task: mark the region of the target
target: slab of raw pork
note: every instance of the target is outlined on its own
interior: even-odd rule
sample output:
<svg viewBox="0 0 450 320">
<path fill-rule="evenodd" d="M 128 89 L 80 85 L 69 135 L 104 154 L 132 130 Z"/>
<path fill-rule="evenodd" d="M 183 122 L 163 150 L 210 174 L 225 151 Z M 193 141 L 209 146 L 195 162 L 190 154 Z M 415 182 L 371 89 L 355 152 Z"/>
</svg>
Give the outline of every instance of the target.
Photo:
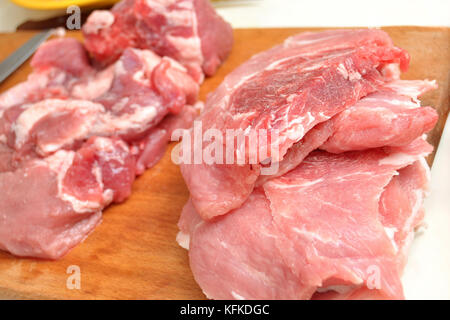
<svg viewBox="0 0 450 320">
<path fill-rule="evenodd" d="M 172 130 L 189 127 L 197 113 L 195 107 L 187 106 L 178 114 L 167 116 L 144 137 L 129 144 L 117 137 L 110 138 L 94 136 L 74 150 L 61 149 L 45 157 L 33 153 L 22 154 L 0 142 L 0 187 L 3 191 L 0 197 L 0 249 L 9 251 L 15 255 L 50 259 L 59 259 L 88 235 L 101 220 L 102 210 L 111 203 L 124 201 L 131 194 L 131 186 L 136 176 L 156 164 L 163 155 L 169 142 Z M 48 130 L 37 131 L 48 135 Z M 43 100 L 44 104 L 53 100 Z M 46 125 L 52 125 L 47 120 Z"/>
<path fill-rule="evenodd" d="M 135 160 L 126 143 L 118 139 L 93 137 L 76 151 L 61 150 L 46 158 L 28 160 L 17 170 L 0 173 L 0 187 L 2 191 L 0 198 L 0 249 L 8 251 L 16 255 L 21 256 L 55 259 L 62 257 L 73 247 L 86 238 L 89 233 L 101 222 L 101 211 L 107 204 L 123 201 L 131 192 L 131 185 L 135 177 Z"/>
<path fill-rule="evenodd" d="M 117 4 L 109 11 L 105 10 L 95 11 L 91 14 L 83 28 L 86 48 L 96 60 L 104 64 L 115 61 L 127 47 L 150 49 L 162 56 L 170 56 L 188 68 L 189 72 L 196 81 L 201 82 L 204 74 L 211 76 L 226 58 L 231 50 L 233 39 L 231 26 L 218 16 L 208 0 L 123 0 Z"/>
<path fill-rule="evenodd" d="M 425 133 L 433 128 L 437 120 L 437 113 L 432 107 L 421 107 L 418 96 L 436 87 L 434 80 L 399 80 L 400 69 L 405 70 L 408 64 L 408 54 L 393 46 L 388 36 L 380 30 L 340 30 L 294 36 L 282 45 L 257 55 L 230 74 L 207 101 L 205 110 L 200 117 L 203 133 L 212 128 L 223 132 L 229 129 L 241 129 L 244 133 L 256 128 L 279 133 L 269 140 L 257 140 L 256 152 L 245 143 L 234 147 L 235 155 L 245 159 L 257 158 L 257 163 L 196 164 L 182 163 L 181 169 L 191 194 L 180 218 L 177 240 L 181 246 L 189 250 L 190 265 L 195 278 L 207 297 L 215 299 L 403 299 L 403 291 L 400 279 L 407 259 L 407 252 L 416 228 L 421 224 L 424 214 L 422 206 L 429 178 L 429 170 L 425 158 L 433 149 L 425 140 Z M 277 171 L 264 175 L 259 174 L 269 165 L 264 156 L 277 165 Z M 203 151 L 214 144 L 203 141 Z M 279 153 L 268 153 L 274 144 Z"/>
<path fill-rule="evenodd" d="M 12 88 L 0 96 L 0 140 L 21 154 L 35 153 L 41 156 L 46 156 L 62 148 L 66 149 L 75 148 L 91 136 L 117 136 L 128 142 L 142 141 L 168 114 L 178 115 L 188 105 L 196 103 L 198 85 L 186 72 L 185 68 L 170 58 L 162 58 L 147 50 L 127 49 L 115 64 L 103 70 L 96 70 L 88 64 L 86 52 L 78 41 L 68 38 L 49 41 L 38 50 L 31 63 L 34 69 L 28 80 Z"/>
<path fill-rule="evenodd" d="M 420 137 L 409 145 L 333 154 L 322 151 L 314 151 L 296 168 L 283 176 L 272 180 L 255 189 L 241 207 L 211 221 L 204 221 L 197 213 L 191 201 L 185 206 L 179 222 L 180 232 L 177 239 L 181 245 L 189 250 L 190 265 L 195 278 L 208 298 L 218 299 L 403 299 L 403 292 L 400 279 L 409 245 L 413 237 L 414 229 L 421 223 L 423 216 L 422 203 L 429 177 L 429 170 L 424 158 L 433 148 Z"/>
<path fill-rule="evenodd" d="M 48 41 L 39 49 L 31 61 L 34 70 L 27 80 L 0 95 L 0 185 L 2 190 L 0 210 L 0 248 L 16 255 L 53 259 L 59 259 L 89 234 L 101 220 L 102 210 L 111 203 L 124 201 L 130 194 L 135 177 L 154 165 L 163 155 L 173 130 L 190 127 L 201 103 L 196 102 L 198 85 L 187 73 L 185 67 L 168 57 L 160 57 L 148 50 L 126 49 L 116 63 L 100 71 L 90 65 L 87 54 L 81 43 L 73 39 L 65 38 Z"/>
<path fill-rule="evenodd" d="M 434 127 L 438 119 L 437 111 L 431 107 L 421 107 L 418 97 L 428 91 L 436 88 L 435 82 L 426 80 L 397 80 L 387 83 L 376 91 L 363 98 L 354 105 L 348 108 L 331 119 L 316 126 L 311 130 L 297 143 L 290 148 L 281 162 L 279 162 L 277 172 L 271 175 L 260 175 L 255 185 L 259 185 L 275 177 L 280 176 L 296 167 L 311 151 L 317 148 L 333 153 L 338 153 L 355 150 L 363 150 L 386 146 L 402 146 L 410 143 Z"/>
<path fill-rule="evenodd" d="M 362 99 L 357 103 L 339 114 L 331 120 L 334 130 L 333 134 L 320 148 L 329 152 L 338 153 L 353 150 L 362 150 L 385 146 L 400 146 L 408 144 L 424 133 L 428 132 L 435 126 L 438 116 L 436 111 L 431 107 L 421 107 L 418 97 L 424 93 L 437 87 L 434 81 L 420 80 L 399 80 L 387 83 L 384 87 Z"/>
<path fill-rule="evenodd" d="M 239 166 L 234 165 L 181 164 L 181 170 L 191 194 L 191 200 L 198 213 L 205 219 L 210 219 L 240 206 L 247 198 L 253 189 L 260 173 L 260 163 L 269 159 L 273 162 L 281 161 L 292 146 L 300 141 L 312 128 L 354 105 L 362 98 L 380 88 L 396 74 L 391 72 L 385 72 L 399 65 L 402 70 L 407 70 L 409 57 L 405 51 L 395 47 L 387 34 L 381 30 L 369 29 L 359 30 L 339 30 L 316 33 L 305 33 L 289 38 L 282 44 L 255 56 L 228 75 L 220 86 L 207 99 L 205 110 L 199 118 L 204 131 L 214 127 L 224 133 L 228 129 L 240 129 L 245 132 L 262 129 L 266 130 L 268 138 L 258 140 L 257 149 L 252 153 L 236 145 L 236 157 L 244 158 L 246 164 Z M 313 141 L 309 147 L 314 148 L 321 144 Z M 258 161 L 252 164 L 248 161 L 252 157 Z M 203 149 L 207 148 L 209 143 L 203 143 Z M 272 155 L 271 149 L 278 151 Z"/>
</svg>

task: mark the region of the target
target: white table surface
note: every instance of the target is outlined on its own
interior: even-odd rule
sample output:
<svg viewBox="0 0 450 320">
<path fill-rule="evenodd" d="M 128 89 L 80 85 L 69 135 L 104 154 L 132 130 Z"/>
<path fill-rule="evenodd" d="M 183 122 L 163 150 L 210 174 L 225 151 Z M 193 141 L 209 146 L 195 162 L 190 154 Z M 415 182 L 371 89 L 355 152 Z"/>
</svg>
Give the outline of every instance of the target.
<svg viewBox="0 0 450 320">
<path fill-rule="evenodd" d="M 215 4 L 220 14 L 236 28 L 255 27 L 295 27 L 318 26 L 374 26 L 397 25 L 450 26 L 450 0 L 379 0 L 375 1 L 349 0 L 237 0 L 238 4 L 231 4 L 225 0 Z M 403 280 L 406 298 L 413 299 L 450 299 L 450 126 L 447 124 L 439 146 L 432 170 L 431 192 L 425 203 L 427 229 L 417 236 L 413 244 Z M 0 32 L 14 31 L 17 25 L 28 19 L 40 19 L 59 15 L 65 11 L 34 11 L 18 7 L 7 0 L 0 0 Z"/>
</svg>

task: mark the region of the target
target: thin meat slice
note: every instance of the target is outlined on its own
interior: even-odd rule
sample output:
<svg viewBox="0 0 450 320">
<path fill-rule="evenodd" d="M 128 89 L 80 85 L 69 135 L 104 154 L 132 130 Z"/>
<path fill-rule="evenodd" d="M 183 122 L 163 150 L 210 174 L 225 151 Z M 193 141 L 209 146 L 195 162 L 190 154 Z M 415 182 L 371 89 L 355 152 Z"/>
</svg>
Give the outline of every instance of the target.
<svg viewBox="0 0 450 320">
<path fill-rule="evenodd" d="M 263 186 L 270 202 L 276 228 L 289 240 L 280 239 L 279 246 L 288 264 L 297 266 L 292 271 L 302 275 L 309 285 L 323 288 L 340 285 L 364 286 L 381 291 L 386 298 L 403 298 L 396 249 L 389 238 L 379 214 L 379 202 L 381 194 L 398 170 L 407 166 L 422 158 L 431 152 L 432 147 L 420 138 L 407 147 L 376 149 L 360 152 L 348 152 L 341 155 L 335 155 L 317 151 L 312 153 L 296 169 L 281 177 L 270 181 Z"/>
<path fill-rule="evenodd" d="M 362 150 L 385 146 L 396 146 L 407 145 L 418 137 L 432 129 L 436 123 L 438 118 L 437 112 L 432 107 L 421 107 L 418 96 L 436 87 L 435 82 L 418 80 L 412 81 L 399 80 L 389 83 L 383 88 L 367 96 L 332 119 L 334 130 L 333 135 L 320 148 L 329 152 L 336 153 L 354 150 Z"/>
<path fill-rule="evenodd" d="M 334 154 L 315 150 L 297 167 L 288 173 L 267 182 L 260 188 L 256 188 L 242 206 L 226 215 L 210 221 L 201 219 L 191 201 L 185 206 L 179 223 L 180 231 L 178 239 L 184 247 L 189 247 L 190 264 L 196 280 L 209 298 L 222 299 L 269 299 L 356 298 L 397 299 L 404 298 L 400 278 L 403 265 L 405 243 L 392 237 L 391 228 L 395 225 L 410 235 L 420 220 L 416 211 L 405 205 L 402 219 L 390 217 L 394 208 L 403 205 L 390 196 L 392 189 L 401 187 L 407 198 L 424 192 L 427 177 L 423 159 L 433 148 L 420 137 L 408 146 L 383 148 Z M 415 221 L 408 226 L 404 224 L 405 219 Z M 415 198 L 418 208 L 423 198 Z"/>
<path fill-rule="evenodd" d="M 279 235 L 273 227 L 270 204 L 261 188 L 257 188 L 249 197 L 247 201 L 239 208 L 213 222 L 206 222 L 201 219 L 190 202 L 184 208 L 179 224 L 181 231 L 177 238 L 180 244 L 189 250 L 190 266 L 196 280 L 207 297 L 211 299 L 293 299 L 306 298 L 314 292 L 306 293 L 299 284 L 300 280 L 290 269 L 286 264 L 277 246 L 276 240 Z"/>
<path fill-rule="evenodd" d="M 316 126 L 306 134 L 304 138 L 290 148 L 282 161 L 277 164 L 278 168 L 277 173 L 270 175 L 260 175 L 257 181 L 258 185 L 275 177 L 280 176 L 294 168 L 313 150 L 317 148 L 333 153 L 338 153 L 355 150 L 363 150 L 386 146 L 402 146 L 407 145 L 433 128 L 438 120 L 437 112 L 432 107 L 421 107 L 418 96 L 437 87 L 434 81 L 410 80 L 397 80 L 388 83 L 377 91 L 363 98 L 355 104 L 329 120 Z"/>
<path fill-rule="evenodd" d="M 281 176 L 298 166 L 309 153 L 323 145 L 327 140 L 334 132 L 334 122 L 330 120 L 321 123 L 317 125 L 306 134 L 303 139 L 293 145 L 287 152 L 282 161 L 277 164 L 278 170 L 273 175 L 260 175 L 256 183 L 258 186 L 273 178 Z"/>
<path fill-rule="evenodd" d="M 159 0 L 155 1 L 137 0 L 123 0 L 117 4 L 109 11 L 105 10 L 95 11 L 91 14 L 83 28 L 86 47 L 96 61 L 105 64 L 115 61 L 127 47 L 154 50 L 158 55 L 171 57 L 183 64 L 188 69 L 191 76 L 198 82 L 202 82 L 204 73 L 209 76 L 214 74 L 219 65 L 223 62 L 229 53 L 233 42 L 231 26 L 218 16 L 208 0 Z"/>
<path fill-rule="evenodd" d="M 50 157 L 43 159 L 35 159 L 23 164 L 18 170 L 0 173 L 0 186 L 2 190 L 0 205 L 0 248 L 19 256 L 58 259 L 65 255 L 73 247 L 85 239 L 88 235 L 101 221 L 101 210 L 111 202 L 121 201 L 131 193 L 131 183 L 134 179 L 134 158 L 130 153 L 127 145 L 120 140 L 94 137 L 76 152 L 60 150 Z"/>
<path fill-rule="evenodd" d="M 273 162 L 282 161 L 289 149 L 303 138 L 309 130 L 353 105 L 366 95 L 377 90 L 386 80 L 392 80 L 383 76 L 383 69 L 392 64 L 399 64 L 404 71 L 408 67 L 409 56 L 406 52 L 394 46 L 388 35 L 381 30 L 362 29 L 360 30 L 343 30 L 301 34 L 287 39 L 283 44 L 255 56 L 227 76 L 222 84 L 208 97 L 205 109 L 199 119 L 202 123 L 204 131 L 213 128 L 224 132 L 228 129 L 242 130 L 244 132 L 263 129 L 267 131 L 267 139 L 259 139 L 253 151 L 243 150 L 243 145 L 235 147 L 235 156 L 244 159 L 245 165 L 201 165 L 189 163 L 181 163 L 181 170 L 191 193 L 194 206 L 203 219 L 210 219 L 240 206 L 253 189 L 258 176 L 261 162 L 269 160 Z M 223 177 L 234 177 L 223 185 Z M 256 163 L 249 163 L 251 158 L 256 158 Z M 204 143 L 203 149 L 208 148 L 208 143 Z"/>
<path fill-rule="evenodd" d="M 406 167 L 398 170 L 398 175 L 394 176 L 384 190 L 380 198 L 379 205 L 380 220 L 394 248 L 397 258 L 397 267 L 400 275 L 402 274 L 407 261 L 407 254 L 411 243 L 414 238 L 414 231 L 422 224 L 424 216 L 423 203 L 424 198 L 427 193 L 430 176 L 430 170 L 424 158 L 421 159 Z M 346 287 L 337 288 L 333 287 L 319 290 L 313 295 L 312 299 L 379 299 L 384 298 L 365 286 L 356 286 L 352 288 Z"/>
</svg>

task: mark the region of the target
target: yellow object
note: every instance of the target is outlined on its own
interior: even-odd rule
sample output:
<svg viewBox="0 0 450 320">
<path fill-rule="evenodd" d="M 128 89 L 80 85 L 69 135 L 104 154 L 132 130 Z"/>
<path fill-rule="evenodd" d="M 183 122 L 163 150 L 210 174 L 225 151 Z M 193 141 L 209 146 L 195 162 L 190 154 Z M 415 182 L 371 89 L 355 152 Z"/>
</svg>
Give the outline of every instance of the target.
<svg viewBox="0 0 450 320">
<path fill-rule="evenodd" d="M 120 0 L 10 0 L 14 3 L 20 6 L 32 9 L 43 10 L 61 9 L 65 9 L 72 5 L 81 6 L 79 7 L 86 6 L 95 6 L 113 4 Z"/>
</svg>

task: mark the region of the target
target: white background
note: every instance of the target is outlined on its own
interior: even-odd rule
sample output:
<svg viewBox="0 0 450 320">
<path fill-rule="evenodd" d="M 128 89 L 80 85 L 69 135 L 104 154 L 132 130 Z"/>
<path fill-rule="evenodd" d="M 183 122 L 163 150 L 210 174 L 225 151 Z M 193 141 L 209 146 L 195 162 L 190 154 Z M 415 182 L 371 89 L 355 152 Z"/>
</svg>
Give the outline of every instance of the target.
<svg viewBox="0 0 450 320">
<path fill-rule="evenodd" d="M 236 28 L 255 27 L 291 27 L 314 26 L 374 26 L 397 25 L 450 26 L 450 0 L 333 0 L 227 0 L 214 2 L 220 14 Z M 405 271 L 404 282 L 406 297 L 412 299 L 450 299 L 450 126 L 447 125 L 441 141 L 432 171 L 431 194 L 425 202 L 427 230 L 419 235 L 414 242 L 408 264 Z M 6 0 L 0 0 L 0 32 L 14 31 L 16 26 L 25 20 L 50 17 L 63 13 L 52 11 L 33 11 L 18 7 Z"/>
</svg>

